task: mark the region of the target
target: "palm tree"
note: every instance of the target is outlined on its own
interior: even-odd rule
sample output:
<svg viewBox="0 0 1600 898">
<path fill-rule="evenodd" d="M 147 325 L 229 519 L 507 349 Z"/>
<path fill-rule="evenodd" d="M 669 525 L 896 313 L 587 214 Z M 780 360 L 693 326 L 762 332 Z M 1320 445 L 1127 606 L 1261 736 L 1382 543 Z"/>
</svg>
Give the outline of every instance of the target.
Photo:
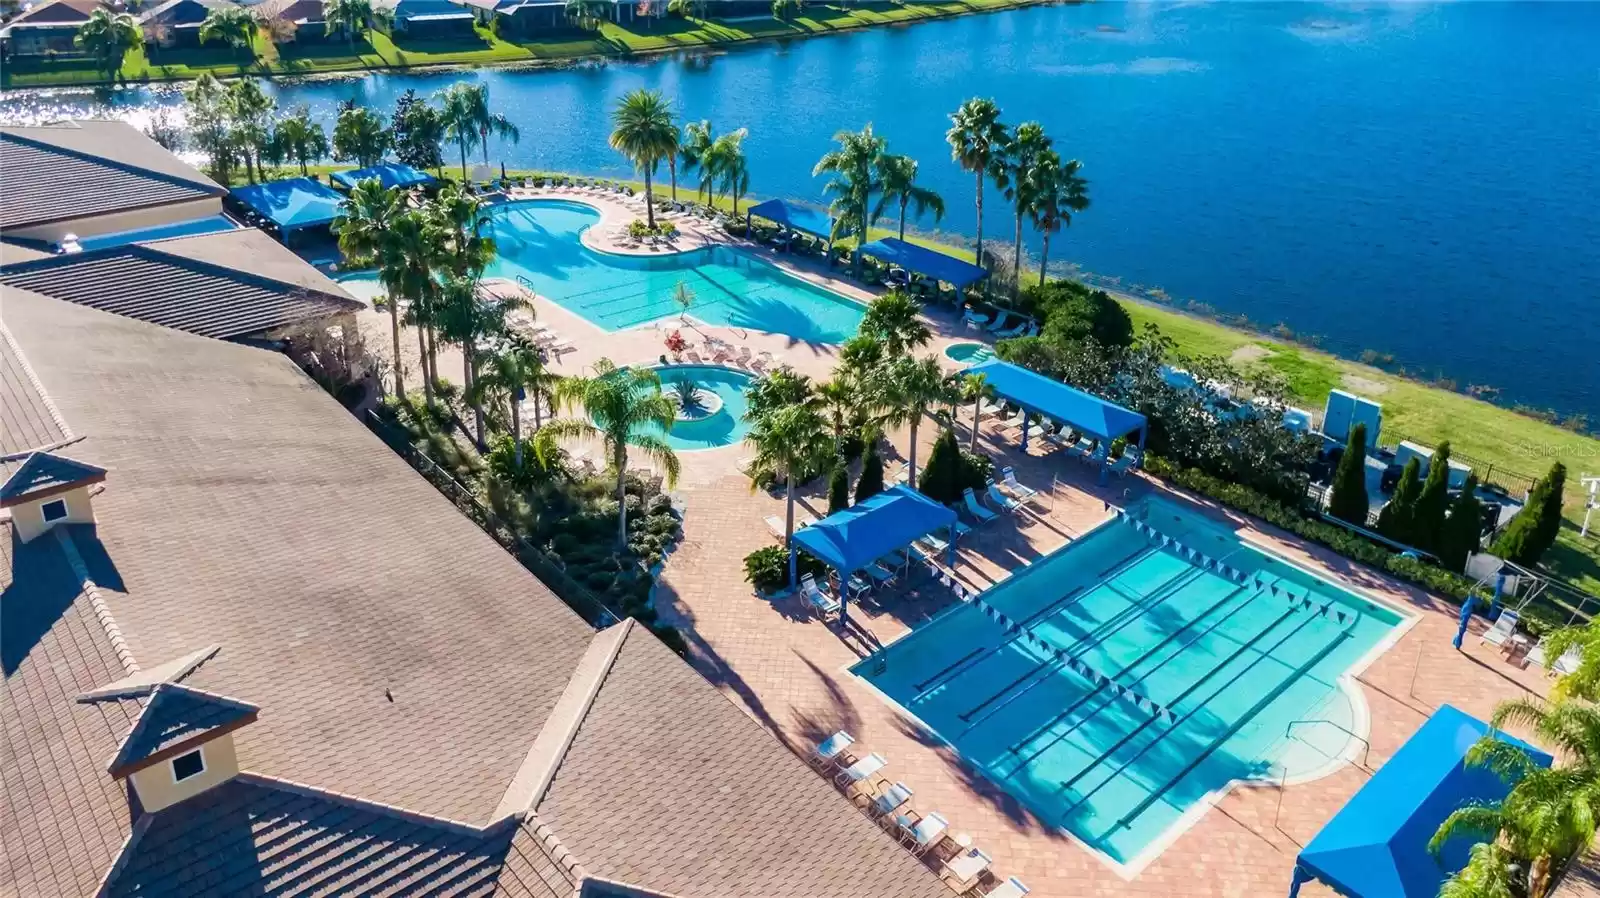
<svg viewBox="0 0 1600 898">
<path fill-rule="evenodd" d="M 670 188 L 670 197 L 673 203 L 677 203 L 677 177 L 680 152 L 683 137 L 681 129 L 674 125 L 672 129 L 672 152 L 667 154 L 666 159 L 669 168 Z"/>
<path fill-rule="evenodd" d="M 1501 703 L 1489 720 L 1496 731 L 1509 724 L 1527 727 L 1543 743 L 1555 749 L 1562 762 L 1549 770 L 1536 766 L 1524 751 L 1489 734 L 1472 748 L 1467 757 L 1468 766 L 1487 767 L 1514 785 L 1506 798 L 1497 803 L 1473 802 L 1455 811 L 1442 824 L 1429 844 L 1435 853 L 1453 837 L 1468 835 L 1493 842 L 1499 850 L 1474 854 L 1468 868 L 1452 878 L 1460 883 L 1452 893 L 1462 897 L 1496 894 L 1468 888 L 1475 884 L 1492 886 L 1500 880 L 1495 868 L 1506 869 L 1516 860 L 1525 863 L 1526 888 L 1513 891 L 1539 898 L 1548 890 L 1554 866 L 1594 841 L 1600 805 L 1600 708 L 1580 700 L 1558 700 L 1548 703 L 1527 697 Z"/>
<path fill-rule="evenodd" d="M 269 124 L 271 114 L 277 102 L 265 93 L 257 80 L 245 78 L 230 82 L 225 89 L 224 104 L 229 120 L 230 140 L 244 156 L 250 181 L 254 182 L 260 167 L 260 156 L 271 135 Z"/>
<path fill-rule="evenodd" d="M 784 406 L 757 417 L 745 440 L 755 450 L 750 469 L 770 472 L 784 479 L 786 492 L 786 509 L 785 542 L 789 551 L 789 586 L 794 587 L 797 576 L 797 546 L 793 540 L 796 479 L 820 469 L 830 457 L 822 416 L 811 402 Z"/>
<path fill-rule="evenodd" d="M 301 105 L 291 110 L 290 114 L 278 122 L 273 131 L 273 141 L 284 156 L 297 162 L 304 177 L 308 172 L 308 162 L 319 161 L 327 156 L 330 150 L 327 134 L 321 125 L 313 119 L 307 106 Z"/>
<path fill-rule="evenodd" d="M 743 141 L 748 133 L 747 129 L 741 128 L 718 137 L 709 154 L 710 164 L 717 176 L 717 185 L 731 200 L 732 213 L 737 215 L 741 197 L 749 191 L 748 161 L 743 148 Z"/>
<path fill-rule="evenodd" d="M 872 300 L 863 316 L 858 333 L 872 337 L 882 344 L 885 356 L 892 360 L 928 344 L 933 336 L 920 315 L 920 308 L 915 300 L 897 289 Z"/>
<path fill-rule="evenodd" d="M 837 241 L 840 237 L 854 233 L 864 245 L 868 239 L 868 230 L 875 218 L 871 210 L 872 196 L 881 190 L 882 184 L 879 178 L 880 162 L 885 152 L 886 140 L 873 134 L 872 126 L 869 122 L 860 132 L 840 131 L 833 138 L 840 146 L 824 155 L 814 167 L 813 175 L 830 174 L 832 178 L 823 186 L 824 193 L 833 195 L 829 210 L 834 219 L 830 239 Z M 854 255 L 853 265 L 856 276 L 860 276 L 862 258 L 858 250 Z"/>
<path fill-rule="evenodd" d="M 602 437 L 617 478 L 616 497 L 619 504 L 617 544 L 620 550 L 627 542 L 626 498 L 626 472 L 630 445 L 663 467 L 668 488 L 675 487 L 680 468 L 679 460 L 664 438 L 646 429 L 652 426 L 668 431 L 676 419 L 677 405 L 661 391 L 659 375 L 650 368 L 619 369 L 608 359 L 602 358 L 594 364 L 594 376 L 565 378 L 555 385 L 554 393 L 557 404 L 568 408 L 581 407 L 587 418 L 565 418 L 552 421 L 545 427 L 555 437 Z"/>
<path fill-rule="evenodd" d="M 397 216 L 380 251 L 378 260 L 380 272 L 389 271 L 388 278 L 399 287 L 399 295 L 409 300 L 405 321 L 417 330 L 419 351 L 422 365 L 425 400 L 430 407 L 434 404 L 434 386 L 438 379 L 430 338 L 439 317 L 439 283 L 433 271 L 439 264 L 440 237 L 427 211 L 411 208 Z"/>
<path fill-rule="evenodd" d="M 539 430 L 539 399 L 548 392 L 558 378 L 545 368 L 545 359 L 541 350 L 522 341 L 509 341 L 486 353 L 484 370 L 474 381 L 468 398 L 476 404 L 503 401 L 509 404 L 512 433 L 514 440 L 516 466 L 521 469 L 524 458 L 524 441 L 521 424 L 521 403 L 530 398 L 534 401 L 535 431 Z"/>
<path fill-rule="evenodd" d="M 1013 295 L 1020 290 L 1020 267 L 1022 255 L 1023 220 L 1033 207 L 1049 180 L 1053 178 L 1055 165 L 1040 165 L 1043 154 L 1050 151 L 1052 142 L 1038 122 L 1026 122 L 1018 127 L 1004 154 L 1005 172 L 996 180 L 1007 199 L 1012 202 L 1015 216 L 1015 231 L 1013 269 Z"/>
<path fill-rule="evenodd" d="M 908 356 L 902 356 L 891 361 L 879 376 L 880 386 L 886 398 L 886 423 L 895 426 L 910 425 L 910 446 L 908 456 L 908 485 L 915 488 L 918 431 L 920 422 L 929 407 L 947 402 L 951 393 L 943 371 L 936 360 L 930 356 L 919 360 Z"/>
<path fill-rule="evenodd" d="M 908 206 L 914 205 L 915 213 L 919 218 L 931 210 L 937 223 L 945 215 L 945 205 L 941 196 L 932 190 L 915 183 L 919 164 L 909 156 L 899 155 L 885 155 L 878 164 L 882 183 L 882 195 L 872 217 L 876 218 L 881 216 L 891 202 L 898 204 L 899 224 L 898 237 L 904 240 Z"/>
<path fill-rule="evenodd" d="M 976 183 L 976 253 L 978 265 L 983 265 L 983 211 L 984 189 L 986 180 L 999 174 L 999 165 L 1003 149 L 1008 141 L 1008 130 L 1000 120 L 1000 109 L 992 99 L 971 98 L 950 116 L 952 124 L 945 137 L 952 150 L 952 157 L 964 170 L 974 174 Z"/>
<path fill-rule="evenodd" d="M 96 68 L 110 78 L 116 77 L 120 72 L 127 53 L 143 43 L 142 31 L 135 17 L 127 13 L 114 12 L 102 7 L 95 9 L 74 36 L 74 44 L 89 53 L 95 61 Z"/>
<path fill-rule="evenodd" d="M 569 21 L 576 23 L 580 28 L 591 29 L 597 28 L 600 22 L 611 13 L 612 5 L 608 0 L 566 0 L 564 7 L 564 12 Z"/>
<path fill-rule="evenodd" d="M 859 415 L 863 403 L 858 379 L 848 371 L 838 371 L 833 378 L 817 387 L 815 392 L 816 404 L 827 419 L 833 434 L 833 449 L 836 456 L 840 453 L 848 423 Z"/>
<path fill-rule="evenodd" d="M 702 202 L 708 202 L 713 199 L 714 181 L 717 173 L 712 165 L 708 163 L 707 157 L 715 142 L 709 120 L 687 123 L 683 128 L 679 144 L 679 161 L 686 176 L 698 172 L 701 176 L 697 190 Z"/>
<path fill-rule="evenodd" d="M 334 159 L 342 161 L 355 161 L 359 167 L 366 168 L 378 164 L 391 147 L 393 135 L 388 129 L 383 115 L 366 107 L 350 107 L 340 111 L 337 118 L 332 140 Z"/>
<path fill-rule="evenodd" d="M 385 7 L 378 7 L 370 0 L 325 0 L 323 11 L 326 33 L 330 34 L 342 30 L 353 49 L 357 35 L 363 33 L 371 27 L 374 21 L 391 18 L 393 14 L 392 9 Z"/>
<path fill-rule="evenodd" d="M 220 40 L 235 48 L 243 48 L 251 46 L 259 29 L 258 20 L 250 10 L 239 6 L 218 6 L 208 12 L 199 29 L 198 36 L 201 43 L 208 43 L 215 39 Z"/>
<path fill-rule="evenodd" d="M 377 178 L 360 181 L 340 207 L 340 215 L 333 224 L 333 229 L 348 266 L 358 268 L 377 266 L 382 249 L 390 240 L 389 234 L 395 221 L 405 210 L 406 194 L 398 188 L 385 189 Z M 396 271 L 379 267 L 379 276 L 388 297 L 387 303 L 391 320 L 395 388 L 397 397 L 405 397 L 400 339 L 400 321 L 398 308 L 401 286 L 393 277 Z"/>
<path fill-rule="evenodd" d="M 660 92 L 639 88 L 623 96 L 613 112 L 614 129 L 609 138 L 610 146 L 628 158 L 644 175 L 648 226 L 654 229 L 652 174 L 657 164 L 663 159 L 678 152 L 679 136 L 670 106 Z"/>
<path fill-rule="evenodd" d="M 478 284 L 483 272 L 496 256 L 496 245 L 491 235 L 492 220 L 487 208 L 460 185 L 446 185 L 428 207 L 436 233 L 441 236 L 438 263 L 452 283 L 461 282 L 466 286 L 442 293 L 439 314 L 443 340 L 461 345 L 464 364 L 464 387 L 470 391 L 476 375 L 476 343 L 479 338 L 504 332 L 508 306 L 505 300 L 486 301 L 479 296 Z M 484 418 L 481 404 L 474 403 L 475 432 L 481 446 L 484 438 Z"/>
<path fill-rule="evenodd" d="M 973 420 L 969 445 L 969 450 L 976 452 L 982 406 L 985 399 L 990 398 L 993 394 L 993 389 L 989 386 L 985 374 L 963 374 L 959 383 L 960 394 L 962 399 L 973 403 Z"/>
<path fill-rule="evenodd" d="M 464 182 L 467 177 L 467 156 L 469 149 L 479 141 L 480 135 L 474 111 L 475 99 L 469 95 L 471 86 L 464 83 L 457 83 L 435 94 L 435 98 L 440 104 L 439 118 L 446 138 L 456 143 L 460 154 L 461 177 Z"/>
<path fill-rule="evenodd" d="M 440 340 L 460 346 L 462 350 L 464 394 L 474 409 L 476 441 L 481 449 L 486 448 L 483 404 L 477 389 L 478 367 L 482 357 L 480 350 L 481 340 L 507 337 L 506 316 L 512 307 L 522 305 L 522 300 L 487 296 L 481 294 L 477 281 L 469 276 L 452 276 L 440 287 L 436 316 Z"/>
<path fill-rule="evenodd" d="M 1080 176 L 1081 162 L 1073 159 L 1062 164 L 1054 150 L 1047 150 L 1040 156 L 1038 176 L 1035 180 L 1038 187 L 1030 209 L 1031 218 L 1035 228 L 1042 233 L 1042 247 L 1039 283 L 1042 287 L 1046 280 L 1051 235 L 1071 225 L 1073 214 L 1086 210 L 1090 204 L 1087 189 L 1087 181 Z"/>
<path fill-rule="evenodd" d="M 508 118 L 491 110 L 487 84 L 457 85 L 469 122 L 477 131 L 479 144 L 483 154 L 484 166 L 488 165 L 488 141 L 491 134 L 514 144 L 520 142 L 520 131 Z"/>
</svg>

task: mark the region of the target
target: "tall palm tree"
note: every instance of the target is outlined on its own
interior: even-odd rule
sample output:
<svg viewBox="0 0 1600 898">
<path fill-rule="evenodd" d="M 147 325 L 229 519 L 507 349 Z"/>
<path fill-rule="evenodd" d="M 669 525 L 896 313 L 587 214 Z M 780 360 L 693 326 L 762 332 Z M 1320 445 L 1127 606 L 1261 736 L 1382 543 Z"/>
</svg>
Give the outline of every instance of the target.
<svg viewBox="0 0 1600 898">
<path fill-rule="evenodd" d="M 506 299 L 483 295 L 476 280 L 470 276 L 455 275 L 450 277 L 440 286 L 436 317 L 440 340 L 461 346 L 463 360 L 463 391 L 474 411 L 475 438 L 481 450 L 486 447 L 483 404 L 476 388 L 479 364 L 482 359 L 480 348 L 482 341 L 508 336 L 506 317 L 511 308 L 522 304 L 521 299 Z"/>
<path fill-rule="evenodd" d="M 942 196 L 930 189 L 916 184 L 918 162 L 907 155 L 884 155 L 879 164 L 880 176 L 882 183 L 882 194 L 877 207 L 874 211 L 874 218 L 880 217 L 891 202 L 897 204 L 899 219 L 899 238 L 904 240 L 908 207 L 913 205 L 918 218 L 931 210 L 937 223 L 945 215 L 945 206 Z"/>
<path fill-rule="evenodd" d="M 110 78 L 118 77 L 127 53 L 143 44 L 143 33 L 135 17 L 127 13 L 117 12 L 102 7 L 95 9 L 73 37 L 76 46 L 88 52 L 95 62 L 96 68 Z"/>
<path fill-rule="evenodd" d="M 515 449 L 515 462 L 519 469 L 524 465 L 524 440 L 521 423 L 521 404 L 532 398 L 535 417 L 535 431 L 539 431 L 540 397 L 547 394 L 558 378 L 547 370 L 542 351 L 524 341 L 505 341 L 486 354 L 484 369 L 474 382 L 469 394 L 470 400 L 479 405 L 489 402 L 504 402 L 508 404 Z"/>
<path fill-rule="evenodd" d="M 1468 868 L 1453 878 L 1460 883 L 1451 893 L 1463 898 L 1495 893 L 1469 890 L 1472 884 L 1494 885 L 1499 880 L 1494 867 L 1507 868 L 1516 860 L 1525 865 L 1526 887 L 1512 890 L 1533 898 L 1541 898 L 1547 892 L 1555 865 L 1594 841 L 1600 813 L 1600 709 L 1582 700 L 1559 700 L 1548 703 L 1528 697 L 1500 703 L 1489 721 L 1496 731 L 1509 724 L 1528 727 L 1541 742 L 1554 748 L 1560 760 L 1556 767 L 1546 769 L 1536 766 L 1524 751 L 1489 734 L 1468 752 L 1467 765 L 1489 768 L 1513 785 L 1509 794 L 1498 803 L 1472 802 L 1450 814 L 1430 841 L 1430 849 L 1436 852 L 1454 836 L 1471 836 L 1494 842 L 1500 851 L 1474 854 Z"/>
<path fill-rule="evenodd" d="M 987 180 L 999 174 L 999 165 L 1009 134 L 1007 127 L 1000 121 L 1000 109 L 992 99 L 972 98 L 963 103 L 950 117 L 952 124 L 946 135 L 946 140 L 952 149 L 952 157 L 964 170 L 974 174 L 976 185 L 976 253 L 978 265 L 982 266 L 984 188 Z"/>
<path fill-rule="evenodd" d="M 942 368 L 932 356 L 919 359 L 902 356 L 891 361 L 880 376 L 881 388 L 886 396 L 886 423 L 895 426 L 910 425 L 910 446 L 908 456 L 908 485 L 914 488 L 916 475 L 918 431 L 921 420 L 929 407 L 949 402 L 950 389 Z"/>
<path fill-rule="evenodd" d="M 259 29 L 259 23 L 253 12 L 242 6 L 219 6 L 210 10 L 201 24 L 198 33 L 198 39 L 202 44 L 219 40 L 235 48 L 243 48 L 251 46 Z"/>
<path fill-rule="evenodd" d="M 270 118 L 277 102 L 265 93 L 256 79 L 245 78 L 229 82 L 225 89 L 224 104 L 229 120 L 230 139 L 245 159 L 248 176 L 253 183 L 259 171 L 261 153 L 270 136 Z"/>
<path fill-rule="evenodd" d="M 468 119 L 477 132 L 479 145 L 482 151 L 484 165 L 488 166 L 488 141 L 491 134 L 514 144 L 520 142 L 520 130 L 503 115 L 493 112 L 489 105 L 488 84 L 457 84 Z"/>
<path fill-rule="evenodd" d="M 730 196 L 732 212 L 737 215 L 741 198 L 748 192 L 750 183 L 747 158 L 743 146 L 743 141 L 748 133 L 747 129 L 741 128 L 718 137 L 709 154 L 711 167 L 716 171 L 717 184 L 725 195 Z"/>
<path fill-rule="evenodd" d="M 360 181 L 340 205 L 340 215 L 332 225 L 348 267 L 363 268 L 377 266 L 382 249 L 389 241 L 389 232 L 405 208 L 406 194 L 398 188 L 385 189 L 377 178 Z M 396 270 L 379 267 L 379 277 L 385 289 L 391 322 L 395 388 L 397 397 L 405 397 L 400 337 L 400 320 L 398 306 L 402 286 L 394 278 Z"/>
<path fill-rule="evenodd" d="M 342 161 L 353 161 L 361 168 L 373 167 L 382 160 L 392 146 L 393 134 L 388 128 L 383 114 L 365 107 L 351 107 L 340 111 L 336 120 L 332 141 L 334 159 Z"/>
<path fill-rule="evenodd" d="M 475 98 L 470 95 L 470 85 L 459 82 L 435 94 L 434 99 L 440 103 L 439 117 L 446 137 L 457 145 L 459 151 L 462 181 L 467 179 L 467 153 L 480 140 L 480 133 L 474 112 Z"/>
<path fill-rule="evenodd" d="M 833 196 L 829 211 L 833 217 L 832 240 L 851 234 L 856 234 L 860 245 L 868 242 L 868 231 L 875 218 L 872 212 L 872 197 L 881 190 L 880 162 L 885 152 L 886 140 L 873 133 L 872 125 L 868 123 L 860 132 L 840 131 L 833 137 L 840 147 L 825 154 L 814 167 L 813 175 L 832 175 L 822 191 Z M 856 251 L 853 261 L 854 272 L 859 278 L 862 262 L 861 253 Z"/>
<path fill-rule="evenodd" d="M 840 453 L 848 423 L 857 416 L 863 403 L 858 379 L 848 371 L 838 371 L 832 379 L 818 386 L 815 392 L 817 406 L 827 419 L 833 436 L 833 450 L 836 455 Z"/>
<path fill-rule="evenodd" d="M 677 177 L 683 134 L 680 128 L 674 125 L 672 129 L 672 151 L 666 155 L 665 160 L 669 168 L 670 188 L 670 197 L 673 203 L 677 203 Z"/>
<path fill-rule="evenodd" d="M 1041 264 L 1038 283 L 1043 286 L 1046 280 L 1051 235 L 1071 225 L 1073 215 L 1090 207 L 1086 180 L 1080 176 L 1081 163 L 1078 159 L 1062 163 L 1054 150 L 1048 150 L 1041 154 L 1035 179 L 1036 192 L 1030 207 L 1030 216 L 1034 226 L 1042 235 Z"/>
<path fill-rule="evenodd" d="M 963 374 L 959 383 L 960 394 L 962 399 L 973 403 L 973 418 L 969 446 L 970 451 L 976 452 L 981 411 L 984 400 L 993 396 L 993 389 L 989 386 L 985 374 Z"/>
<path fill-rule="evenodd" d="M 1015 232 L 1013 252 L 1013 293 L 1020 291 L 1020 267 L 1022 255 L 1023 222 L 1054 173 L 1054 166 L 1039 164 L 1043 154 L 1050 151 L 1052 142 L 1038 122 L 1027 122 L 1019 125 L 1004 154 L 1005 171 L 997 181 L 1008 201 L 1012 202 L 1015 219 Z"/>
<path fill-rule="evenodd" d="M 933 336 L 920 315 L 920 309 L 916 301 L 901 291 L 893 290 L 871 301 L 863 316 L 858 332 L 876 339 L 882 344 L 885 356 L 892 360 L 927 345 Z"/>
<path fill-rule="evenodd" d="M 439 284 L 434 274 L 440 247 L 439 236 L 428 213 L 422 210 L 412 209 L 403 212 L 394 219 L 378 255 L 379 270 L 389 274 L 380 276 L 395 283 L 409 303 L 405 320 L 417 330 L 419 351 L 422 362 L 425 401 L 430 406 L 434 405 L 434 385 L 438 379 L 428 338 L 438 319 Z"/>
<path fill-rule="evenodd" d="M 652 174 L 661 160 L 677 153 L 679 148 L 679 134 L 670 105 L 659 91 L 639 88 L 623 96 L 613 112 L 614 129 L 609 138 L 610 146 L 628 158 L 644 175 L 648 227 L 654 228 Z"/>
<path fill-rule="evenodd" d="M 793 540 L 796 478 L 820 469 L 830 457 L 823 417 L 812 403 L 785 405 L 757 418 L 746 436 L 746 442 L 755 450 L 750 469 L 770 472 L 784 479 L 786 494 L 785 542 L 789 552 L 789 583 L 792 589 L 797 579 L 797 546 Z"/>
<path fill-rule="evenodd" d="M 676 419 L 677 405 L 662 392 L 659 375 L 650 368 L 619 369 L 608 359 L 602 358 L 594 364 L 594 376 L 565 378 L 555 385 L 554 394 L 558 404 L 567 408 L 581 407 L 586 417 L 563 418 L 549 422 L 545 428 L 555 437 L 601 437 L 617 476 L 616 497 L 619 504 L 617 543 L 619 549 L 627 543 L 626 472 L 630 445 L 662 466 L 668 488 L 675 487 L 680 469 L 680 461 L 664 438 L 647 430 L 651 425 L 668 431 Z"/>
<path fill-rule="evenodd" d="M 375 21 L 392 19 L 393 13 L 392 8 L 375 6 L 372 0 L 325 0 L 323 10 L 326 34 L 343 31 L 352 49 L 357 37 L 370 29 Z"/>
<path fill-rule="evenodd" d="M 709 120 L 684 124 L 679 145 L 679 160 L 685 177 L 699 172 L 700 178 L 697 194 L 704 203 L 713 199 L 714 184 L 717 173 L 712 165 L 708 163 L 707 157 L 715 142 Z"/>
<path fill-rule="evenodd" d="M 313 161 L 319 161 L 328 155 L 330 147 L 327 135 L 322 126 L 313 119 L 307 106 L 301 105 L 291 110 L 290 114 L 279 121 L 273 131 L 273 141 L 285 158 L 293 160 L 299 164 L 303 176 L 308 174 L 308 164 Z"/>
</svg>

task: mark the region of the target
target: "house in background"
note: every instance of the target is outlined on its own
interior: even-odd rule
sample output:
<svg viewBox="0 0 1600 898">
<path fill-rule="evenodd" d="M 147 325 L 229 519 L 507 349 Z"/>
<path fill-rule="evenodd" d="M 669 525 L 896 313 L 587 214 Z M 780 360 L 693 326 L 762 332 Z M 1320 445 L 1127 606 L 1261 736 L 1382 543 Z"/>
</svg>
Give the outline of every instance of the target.
<svg viewBox="0 0 1600 898">
<path fill-rule="evenodd" d="M 474 37 L 475 15 L 464 7 L 446 0 L 374 0 L 374 8 L 388 9 L 392 14 L 392 21 L 386 26 L 392 36 L 422 41 L 460 39 Z"/>
<path fill-rule="evenodd" d="M 327 30 L 324 0 L 293 0 L 286 3 L 275 4 L 266 14 L 272 18 L 267 30 L 279 41 L 311 42 L 324 40 L 330 37 Z"/>
<path fill-rule="evenodd" d="M 165 49 L 180 48 L 196 48 L 200 46 L 199 29 L 213 9 L 225 5 L 226 0 L 166 0 L 150 8 L 139 15 L 138 20 L 144 35 L 146 46 Z"/>
<path fill-rule="evenodd" d="M 533 36 L 574 29 L 574 25 L 567 16 L 565 0 L 458 0 L 462 5 L 471 10 L 478 22 L 494 29 L 496 34 L 509 38 Z"/>
<path fill-rule="evenodd" d="M 79 29 L 102 4 L 99 0 L 52 0 L 48 2 L 34 4 L 12 19 L 0 32 L 0 41 L 6 57 L 21 56 L 80 55 L 82 51 L 73 42 Z"/>
</svg>

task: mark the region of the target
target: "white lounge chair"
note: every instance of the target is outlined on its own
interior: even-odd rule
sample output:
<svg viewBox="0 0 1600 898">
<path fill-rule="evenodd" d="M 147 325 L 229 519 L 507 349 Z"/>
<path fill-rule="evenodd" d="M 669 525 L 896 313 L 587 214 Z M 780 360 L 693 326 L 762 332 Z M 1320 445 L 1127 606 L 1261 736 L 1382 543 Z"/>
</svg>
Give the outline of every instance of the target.
<svg viewBox="0 0 1600 898">
<path fill-rule="evenodd" d="M 801 581 L 801 589 L 808 605 L 824 617 L 840 610 L 840 600 L 832 594 L 821 589 L 812 577 L 808 576 Z"/>
<path fill-rule="evenodd" d="M 963 322 L 972 327 L 982 327 L 990 322 L 990 316 L 978 312 L 974 309 L 970 307 L 963 312 Z"/>
<path fill-rule="evenodd" d="M 988 893 L 984 898 L 1022 898 L 1029 893 L 1029 889 L 1017 878 L 1012 877 Z"/>
<path fill-rule="evenodd" d="M 846 731 L 840 730 L 828 737 L 817 745 L 810 760 L 812 766 L 826 769 L 845 756 L 847 751 L 854 742 L 853 737 Z"/>
<path fill-rule="evenodd" d="M 872 812 L 875 817 L 880 817 L 892 813 L 911 799 L 913 793 L 910 787 L 901 782 L 896 782 L 885 792 L 873 800 L 871 807 Z"/>
<path fill-rule="evenodd" d="M 965 506 L 969 513 L 980 523 L 985 523 L 993 520 L 999 515 L 980 504 L 972 488 L 968 488 L 963 491 Z"/>
<path fill-rule="evenodd" d="M 973 882 L 992 864 L 992 859 L 980 849 L 974 847 L 946 862 L 945 869 L 959 884 L 964 886 Z"/>
<path fill-rule="evenodd" d="M 870 779 L 878 774 L 887 764 L 886 758 L 882 754 L 874 753 L 860 759 L 836 775 L 835 782 L 841 786 L 852 787 Z"/>
<path fill-rule="evenodd" d="M 1022 506 L 1022 501 L 1005 495 L 991 479 L 988 483 L 986 492 L 987 498 L 1003 512 L 1010 513 L 1014 512 Z"/>
<path fill-rule="evenodd" d="M 1498 646 L 1503 644 L 1512 636 L 1520 619 L 1519 612 L 1505 608 L 1489 629 L 1485 631 L 1480 640 L 1480 644 L 1487 643 Z"/>
<path fill-rule="evenodd" d="M 1015 326 L 1002 330 L 993 332 L 996 338 L 1011 338 L 1021 336 L 1028 328 L 1032 326 L 1032 322 L 1026 321 L 1019 321 Z"/>
<path fill-rule="evenodd" d="M 1022 500 L 1026 501 L 1038 495 L 1038 490 L 1022 484 L 1017 480 L 1013 466 L 1007 466 L 1002 469 L 1003 478 L 1000 484 L 1010 491 L 1013 495 Z"/>
<path fill-rule="evenodd" d="M 1553 666 L 1549 665 L 1546 653 L 1546 641 L 1542 639 L 1527 653 L 1527 659 L 1530 664 L 1547 668 L 1548 676 L 1568 675 L 1575 671 L 1582 662 L 1582 648 L 1576 645 L 1569 648 L 1556 662 Z"/>
<path fill-rule="evenodd" d="M 909 826 L 902 825 L 902 841 L 906 842 L 914 854 L 921 856 L 940 841 L 948 830 L 948 820 L 937 812 L 932 812 Z"/>
</svg>

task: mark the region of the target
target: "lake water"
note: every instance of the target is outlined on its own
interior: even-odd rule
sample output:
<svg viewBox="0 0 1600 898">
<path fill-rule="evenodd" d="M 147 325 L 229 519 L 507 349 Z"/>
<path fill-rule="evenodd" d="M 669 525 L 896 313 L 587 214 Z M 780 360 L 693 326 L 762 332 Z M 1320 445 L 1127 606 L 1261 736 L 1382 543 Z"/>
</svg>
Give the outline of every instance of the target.
<svg viewBox="0 0 1600 898">
<path fill-rule="evenodd" d="M 948 113 L 972 94 L 995 97 L 1010 122 L 1039 119 L 1064 152 L 1084 160 L 1095 204 L 1052 247 L 1059 261 L 1312 336 L 1347 356 L 1377 350 L 1428 376 L 1502 387 L 1503 399 L 1600 416 L 1600 4 L 1574 2 L 1349 4 L 1302 3 L 1096 4 L 1039 8 L 736 50 L 722 55 L 587 65 L 552 71 L 385 75 L 279 85 L 278 99 L 329 115 L 344 98 L 385 109 L 408 87 L 428 94 L 460 78 L 488 82 L 495 105 L 521 126 L 523 142 L 490 153 L 509 164 L 623 176 L 628 168 L 606 145 L 608 110 L 621 93 L 642 86 L 666 90 L 687 119 L 709 118 L 718 130 L 748 126 L 753 191 L 760 195 L 817 200 L 821 183 L 809 173 L 836 131 L 872 122 L 894 150 L 920 158 L 924 181 L 944 194 L 950 210 L 940 229 L 969 235 L 975 226 L 971 179 L 952 164 L 943 139 Z M 93 94 L 65 92 L 0 100 L 0 116 L 14 119 L 48 107 L 81 112 L 108 103 L 121 115 L 179 101 L 171 87 Z M 985 234 L 1007 240 L 1011 222 L 991 190 Z"/>
</svg>

